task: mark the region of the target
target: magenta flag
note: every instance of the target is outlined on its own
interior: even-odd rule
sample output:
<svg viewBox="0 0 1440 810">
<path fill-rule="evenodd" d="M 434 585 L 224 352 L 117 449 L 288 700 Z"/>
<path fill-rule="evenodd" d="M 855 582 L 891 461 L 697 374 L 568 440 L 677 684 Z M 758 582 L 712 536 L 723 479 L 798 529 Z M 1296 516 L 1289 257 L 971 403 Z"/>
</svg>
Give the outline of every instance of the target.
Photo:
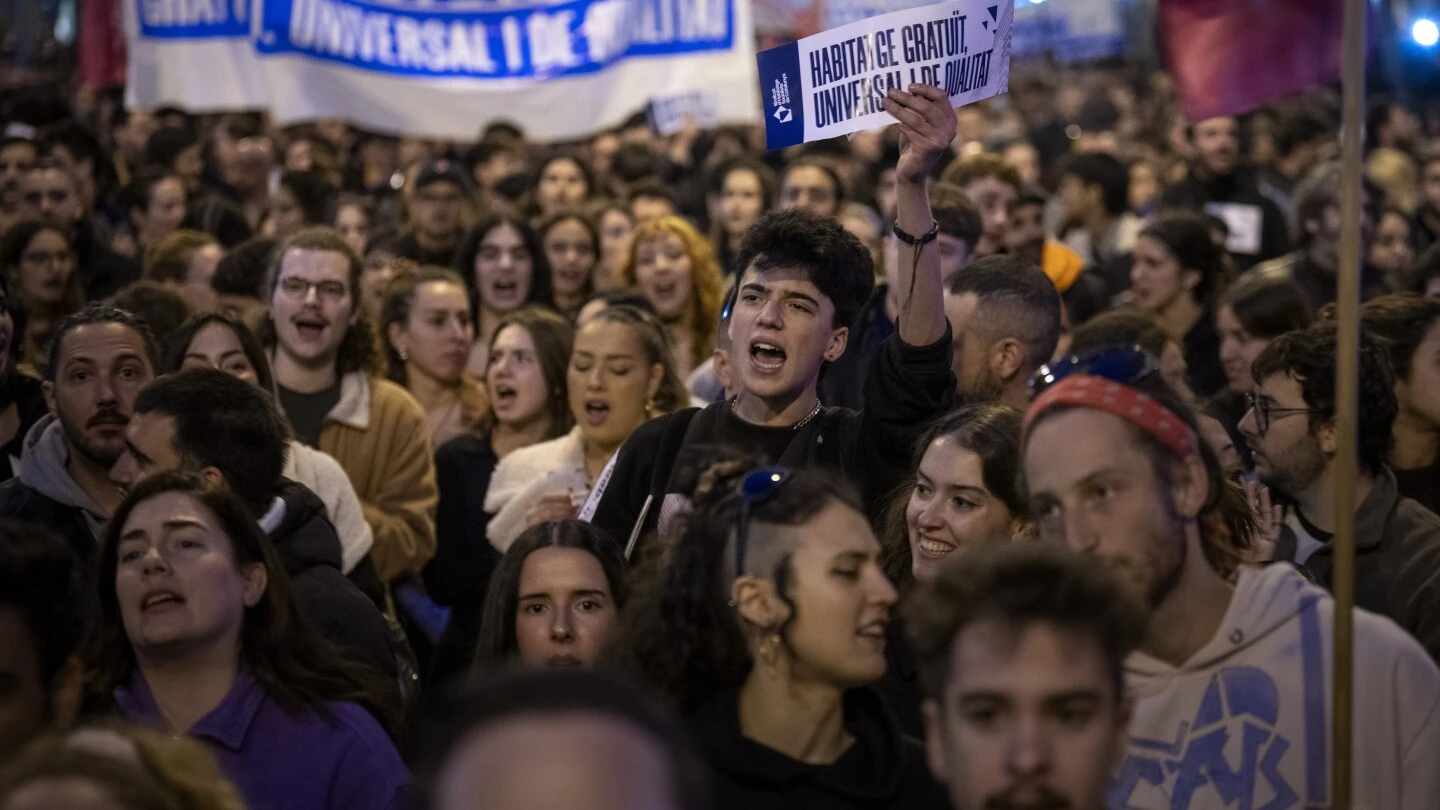
<svg viewBox="0 0 1440 810">
<path fill-rule="evenodd" d="M 1243 113 L 1305 90 L 1340 79 L 1342 59 L 1343 0 L 1159 0 L 1157 26 L 1169 69 L 1174 78 L 1186 116 L 1191 122 Z"/>
</svg>

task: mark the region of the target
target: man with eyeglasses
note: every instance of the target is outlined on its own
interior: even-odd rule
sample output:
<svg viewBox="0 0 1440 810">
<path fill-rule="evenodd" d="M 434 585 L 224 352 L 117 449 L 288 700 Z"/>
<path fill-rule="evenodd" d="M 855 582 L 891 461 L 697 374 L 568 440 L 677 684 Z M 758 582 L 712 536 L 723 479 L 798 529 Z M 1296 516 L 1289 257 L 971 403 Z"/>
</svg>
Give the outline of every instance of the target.
<svg viewBox="0 0 1440 810">
<path fill-rule="evenodd" d="M 274 254 L 265 288 L 270 314 L 258 337 L 273 354 L 273 369 L 281 409 L 298 440 L 335 458 L 351 481 L 373 535 L 372 558 L 382 583 L 419 571 L 435 552 L 434 510 L 437 494 L 433 455 L 423 409 L 406 390 L 382 376 L 383 360 L 374 346 L 372 328 L 359 301 L 362 260 L 335 229 L 321 227 L 302 230 L 282 242 Z"/>
<path fill-rule="evenodd" d="M 1323 324 L 1277 337 L 1257 357 L 1251 369 L 1256 385 L 1249 410 L 1238 425 L 1252 453 L 1257 475 L 1284 504 L 1284 519 L 1274 558 L 1299 564 L 1327 589 L 1332 583 L 1334 514 L 1338 436 L 1335 421 L 1335 325 Z M 1413 634 L 1432 655 L 1440 660 L 1440 518 L 1413 500 L 1402 497 L 1387 462 L 1398 405 L 1388 358 L 1371 338 L 1364 335 L 1359 360 L 1358 474 L 1355 479 L 1356 606 L 1387 616 Z"/>
<path fill-rule="evenodd" d="M 1137 651 L 1125 661 L 1126 684 L 1135 701 L 1127 746 L 1106 806 L 1148 810 L 1208 810 L 1212 808 L 1329 806 L 1332 760 L 1330 744 L 1334 603 L 1327 592 L 1308 583 L 1286 564 L 1257 568 L 1235 560 L 1239 549 L 1220 519 L 1223 473 L 1213 451 L 1200 439 L 1194 412 L 1161 380 L 1156 360 L 1130 348 L 1042 367 L 1022 431 L 1023 474 L 1041 538 L 1099 558 L 1144 600 L 1151 613 Z M 1440 772 L 1433 759 L 1440 746 L 1440 671 L 1418 642 L 1388 619 L 1356 609 L 1353 780 L 1355 807 L 1416 809 L 1440 807 Z"/>
<path fill-rule="evenodd" d="M 22 218 L 21 182 L 25 174 L 38 158 L 38 146 L 30 139 L 14 136 L 7 136 L 0 140 L 0 233 L 3 233 Z"/>
<path fill-rule="evenodd" d="M 70 234 L 76 260 L 76 270 L 80 275 L 86 299 L 92 301 L 107 298 L 124 286 L 139 279 L 141 271 L 137 263 L 111 250 L 107 245 L 108 237 L 86 212 L 75 175 L 63 165 L 51 159 L 42 159 L 35 162 L 23 175 L 20 186 L 20 211 L 23 218 L 41 220 L 67 229 Z"/>
<path fill-rule="evenodd" d="M 408 202 L 409 230 L 397 245 L 397 256 L 412 260 L 421 265 L 451 266 L 463 235 L 463 216 L 467 203 L 469 183 L 462 166 L 450 160 L 436 160 L 421 168 Z"/>
</svg>

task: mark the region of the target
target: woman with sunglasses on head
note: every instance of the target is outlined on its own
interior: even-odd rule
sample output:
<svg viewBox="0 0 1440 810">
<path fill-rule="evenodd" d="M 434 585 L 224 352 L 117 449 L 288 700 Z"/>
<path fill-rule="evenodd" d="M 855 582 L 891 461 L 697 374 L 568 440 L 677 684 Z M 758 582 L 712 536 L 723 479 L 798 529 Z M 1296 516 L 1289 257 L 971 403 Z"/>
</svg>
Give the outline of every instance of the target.
<svg viewBox="0 0 1440 810">
<path fill-rule="evenodd" d="M 1161 215 L 1142 231 L 1136 242 L 1131 279 L 1130 298 L 1139 310 L 1155 318 L 1168 335 L 1181 344 L 1188 369 L 1187 376 L 1190 389 L 1203 400 L 1224 388 L 1226 376 L 1220 360 L 1221 341 L 1214 322 L 1213 311 L 1215 300 L 1224 290 L 1228 281 L 1223 249 L 1212 239 L 1206 219 L 1199 214 L 1184 212 Z"/>
<path fill-rule="evenodd" d="M 425 410 L 432 447 L 437 447 L 469 430 L 487 407 L 484 385 L 466 370 L 474 335 L 470 300 L 463 280 L 451 270 L 426 266 L 398 276 L 389 286 L 382 322 L 391 380 L 407 388 Z"/>
<path fill-rule="evenodd" d="M 437 683 L 466 670 L 472 657 L 489 580 L 501 557 L 486 536 L 491 517 L 484 504 L 497 465 L 512 453 L 565 436 L 574 424 L 566 394 L 567 371 L 573 343 L 573 331 L 569 321 L 542 307 L 526 307 L 501 319 L 491 344 L 485 379 L 490 405 L 470 431 L 441 446 L 435 455 L 439 496 L 436 514 L 437 554 L 423 572 L 426 589 L 437 603 L 451 607 L 450 619 L 437 645 L 430 675 Z"/>
<path fill-rule="evenodd" d="M 550 269 L 539 236 L 522 218 L 500 212 L 487 218 L 469 232 L 457 253 L 455 269 L 465 280 L 476 303 L 474 318 L 475 337 L 468 368 L 477 375 L 484 375 L 489 353 L 489 345 L 501 319 L 529 304 L 551 305 Z"/>
<path fill-rule="evenodd" d="M 401 808 L 412 799 L 413 783 L 386 730 L 387 718 L 365 673 L 350 666 L 298 617 L 284 570 L 276 552 L 236 498 L 192 475 L 160 474 L 137 485 L 113 516 L 98 553 L 99 615 L 88 683 L 97 704 L 111 707 L 129 722 L 195 738 L 208 746 L 251 808 Z"/>
<path fill-rule="evenodd" d="M 502 558 L 488 592 L 474 657 L 476 671 L 518 664 L 525 667 L 596 667 L 619 628 L 619 618 L 628 597 L 626 564 L 618 544 L 588 524 L 573 520 L 540 523 L 524 531 Z"/>
<path fill-rule="evenodd" d="M 524 449 L 501 461 L 491 479 L 484 507 L 493 516 L 486 531 L 491 543 L 503 552 L 526 527 L 545 521 L 573 518 L 609 460 L 636 428 L 653 417 L 673 412 L 689 400 L 672 364 L 664 332 L 655 316 L 622 304 L 602 310 L 578 327 L 566 379 L 570 412 L 576 426 L 565 436 Z"/>
<path fill-rule="evenodd" d="M 898 596 L 880 566 L 881 548 L 853 494 L 816 473 L 769 468 L 745 475 L 738 489 L 699 499 L 656 582 L 629 607 L 617 650 L 622 664 L 676 703 L 687 717 L 715 773 L 717 806 L 755 808 L 945 808 L 949 801 L 927 771 L 922 745 L 902 733 L 894 717 L 870 686 L 886 674 L 885 629 Z"/>
</svg>

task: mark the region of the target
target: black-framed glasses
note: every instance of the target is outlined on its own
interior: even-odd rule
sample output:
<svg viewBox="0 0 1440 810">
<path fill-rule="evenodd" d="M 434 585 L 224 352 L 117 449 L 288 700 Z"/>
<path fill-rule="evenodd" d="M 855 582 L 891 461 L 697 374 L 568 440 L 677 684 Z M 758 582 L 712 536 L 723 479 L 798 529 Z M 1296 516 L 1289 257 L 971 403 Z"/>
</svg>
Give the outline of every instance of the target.
<svg viewBox="0 0 1440 810">
<path fill-rule="evenodd" d="M 1079 374 L 1095 376 L 1114 382 L 1129 385 L 1159 371 L 1159 360 L 1139 346 L 1134 344 L 1127 346 L 1117 346 L 1082 355 L 1072 355 L 1055 362 L 1041 366 L 1029 383 L 1031 398 L 1037 397 L 1048 388 L 1069 376 Z"/>
<path fill-rule="evenodd" d="M 1264 399 L 1257 393 L 1251 392 L 1246 395 L 1250 409 L 1255 415 L 1257 431 L 1262 434 L 1266 432 L 1274 419 L 1297 414 L 1310 412 L 1310 408 L 1275 408 L 1268 400 Z"/>
<path fill-rule="evenodd" d="M 778 467 L 758 469 L 746 474 L 741 483 L 738 494 L 740 501 L 736 535 L 735 577 L 745 576 L 745 559 L 748 543 L 748 534 L 751 511 L 754 506 L 763 504 L 773 499 L 792 474 L 789 469 Z"/>
</svg>

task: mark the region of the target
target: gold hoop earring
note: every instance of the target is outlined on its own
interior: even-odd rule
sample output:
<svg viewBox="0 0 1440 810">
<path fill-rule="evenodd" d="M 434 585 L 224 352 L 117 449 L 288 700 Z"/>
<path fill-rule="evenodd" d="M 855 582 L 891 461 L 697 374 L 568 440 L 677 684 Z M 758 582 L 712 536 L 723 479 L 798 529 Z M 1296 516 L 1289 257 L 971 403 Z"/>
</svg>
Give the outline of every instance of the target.
<svg viewBox="0 0 1440 810">
<path fill-rule="evenodd" d="M 651 419 L 655 418 L 658 414 L 654 397 L 650 395 L 647 399 L 644 407 L 646 416 Z"/>
</svg>

